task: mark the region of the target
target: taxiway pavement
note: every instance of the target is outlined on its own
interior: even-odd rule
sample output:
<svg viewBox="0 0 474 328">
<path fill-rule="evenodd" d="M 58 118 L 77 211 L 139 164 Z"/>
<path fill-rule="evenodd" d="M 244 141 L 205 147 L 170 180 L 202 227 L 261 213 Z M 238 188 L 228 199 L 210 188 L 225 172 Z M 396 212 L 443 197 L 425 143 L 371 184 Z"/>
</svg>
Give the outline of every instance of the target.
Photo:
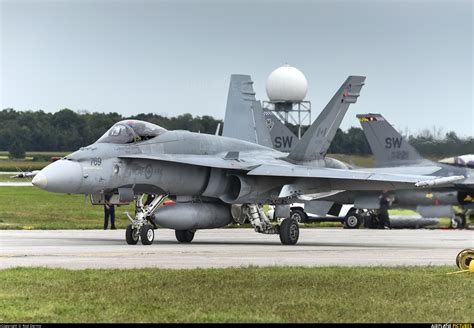
<svg viewBox="0 0 474 328">
<path fill-rule="evenodd" d="M 352 230 L 332 228 L 321 229 L 300 229 L 300 236 L 298 244 L 294 246 L 280 245 L 279 235 L 264 235 L 255 233 L 252 229 L 221 229 L 197 231 L 193 242 L 189 244 L 181 244 L 176 241 L 173 230 L 157 229 L 153 245 L 127 245 L 124 239 L 125 230 L 53 230 L 47 231 L 37 230 L 8 230 L 0 231 L 0 268 L 23 267 L 49 267 L 73 269 L 98 268 L 138 268 L 147 267 L 170 268 L 214 268 L 256 266 L 400 266 L 455 265 L 455 258 L 460 250 L 474 247 L 474 233 L 469 230 L 372 230 L 366 229 Z"/>
</svg>

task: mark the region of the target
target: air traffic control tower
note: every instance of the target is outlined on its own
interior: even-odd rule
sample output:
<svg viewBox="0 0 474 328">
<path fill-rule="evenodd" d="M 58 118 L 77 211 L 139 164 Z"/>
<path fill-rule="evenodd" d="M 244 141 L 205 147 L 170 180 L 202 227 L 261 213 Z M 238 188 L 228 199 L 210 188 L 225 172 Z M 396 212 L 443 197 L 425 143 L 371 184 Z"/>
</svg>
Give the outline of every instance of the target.
<svg viewBox="0 0 474 328">
<path fill-rule="evenodd" d="M 271 111 L 285 124 L 290 123 L 298 126 L 298 138 L 301 138 L 301 125 L 311 125 L 311 102 L 303 100 L 306 96 L 308 87 L 308 83 L 303 73 L 296 68 L 286 64 L 274 70 L 267 79 L 266 84 L 266 91 L 269 101 L 263 101 L 263 107 L 264 111 Z"/>
</svg>

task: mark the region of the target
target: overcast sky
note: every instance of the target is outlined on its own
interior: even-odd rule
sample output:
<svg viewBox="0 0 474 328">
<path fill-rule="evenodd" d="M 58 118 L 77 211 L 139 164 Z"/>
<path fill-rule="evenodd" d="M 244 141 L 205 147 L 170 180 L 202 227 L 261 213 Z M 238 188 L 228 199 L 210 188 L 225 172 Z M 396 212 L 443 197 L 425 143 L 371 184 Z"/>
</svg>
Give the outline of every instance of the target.
<svg viewBox="0 0 474 328">
<path fill-rule="evenodd" d="M 197 115 L 209 115 L 223 119 L 231 73 L 251 74 L 258 99 L 266 100 L 265 81 L 272 70 L 286 63 L 296 67 L 304 73 L 309 83 L 307 99 L 312 102 L 312 114 L 314 119 L 348 75 L 366 75 L 367 79 L 358 102 L 350 108 L 341 128 L 359 125 L 355 117 L 356 113 L 382 113 L 398 130 L 413 133 L 436 126 L 445 132 L 453 130 L 462 136 L 473 136 L 474 127 L 473 64 L 473 4 L 472 0 L 416 1 L 361 0 L 295 1 L 112 1 L 107 0 L 83 1 L 43 1 L 1 0 L 0 86 L 0 108 L 12 107 L 18 110 L 43 110 L 51 113 L 63 108 L 103 112 L 115 111 L 125 115 L 150 112 L 171 116 L 188 112 Z"/>
</svg>

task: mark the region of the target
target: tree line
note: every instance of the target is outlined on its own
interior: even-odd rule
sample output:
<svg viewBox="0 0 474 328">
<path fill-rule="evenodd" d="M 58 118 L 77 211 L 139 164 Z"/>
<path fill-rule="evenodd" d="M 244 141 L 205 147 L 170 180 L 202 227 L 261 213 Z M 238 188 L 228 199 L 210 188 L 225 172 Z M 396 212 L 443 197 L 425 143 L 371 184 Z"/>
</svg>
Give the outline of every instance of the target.
<svg viewBox="0 0 474 328">
<path fill-rule="evenodd" d="M 172 117 L 167 117 L 155 114 L 141 114 L 125 117 L 118 113 L 76 112 L 69 109 L 63 109 L 54 113 L 47 113 L 43 111 L 18 111 L 10 108 L 0 111 L 0 150 L 7 151 L 21 158 L 21 154 L 25 151 L 72 151 L 86 145 L 92 144 L 114 124 L 120 120 L 129 119 L 135 119 L 151 122 L 169 130 L 186 130 L 203 133 L 214 134 L 219 123 L 223 124 L 222 120 L 218 120 L 210 116 L 194 116 L 189 113 Z M 441 138 L 425 131 L 421 135 L 409 136 L 409 141 L 423 156 L 432 157 L 447 157 L 470 153 L 474 153 L 474 138 L 459 138 L 455 132 L 448 132 Z M 371 151 L 364 134 L 361 128 L 352 127 L 346 131 L 338 130 L 329 150 L 330 153 L 361 155 L 370 155 Z M 297 126 L 289 125 L 290 129 L 297 134 Z"/>
</svg>

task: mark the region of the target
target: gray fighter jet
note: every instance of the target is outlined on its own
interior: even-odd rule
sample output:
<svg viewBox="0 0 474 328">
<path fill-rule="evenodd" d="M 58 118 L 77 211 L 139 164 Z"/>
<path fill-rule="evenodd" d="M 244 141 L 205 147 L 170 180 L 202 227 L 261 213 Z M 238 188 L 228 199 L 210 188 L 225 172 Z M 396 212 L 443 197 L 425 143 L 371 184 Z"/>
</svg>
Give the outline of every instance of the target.
<svg viewBox="0 0 474 328">
<path fill-rule="evenodd" d="M 39 170 L 27 171 L 23 171 L 19 169 L 18 168 L 18 172 L 14 175 L 10 177 L 13 178 L 30 178 L 34 177 L 38 172 L 39 174 Z"/>
<path fill-rule="evenodd" d="M 331 114 L 320 116 L 288 155 L 266 146 L 228 137 L 180 131 L 170 131 L 151 123 L 135 120 L 125 120 L 118 122 L 93 144 L 82 148 L 49 165 L 39 172 L 32 181 L 34 185 L 48 191 L 62 193 L 89 194 L 93 204 L 104 204 L 106 194 L 112 195 L 110 202 L 117 204 L 135 202 L 136 212 L 126 230 L 126 240 L 128 244 L 136 244 L 140 238 L 143 244 L 151 244 L 154 239 L 154 230 L 157 225 L 175 230 L 177 240 L 181 242 L 191 242 L 196 230 L 217 228 L 248 219 L 257 233 L 279 234 L 282 244 L 296 244 L 299 236 L 298 223 L 290 218 L 289 204 L 296 195 L 314 192 L 330 192 L 336 190 L 372 190 L 410 188 L 417 184 L 438 181 L 432 177 L 378 173 L 362 170 L 348 170 L 340 162 L 323 159 L 320 150 L 326 146 L 328 129 L 324 129 L 340 119 Z M 363 85 L 365 77 L 349 77 L 334 102 L 344 107 L 355 102 Z M 251 83 L 243 80 L 232 85 L 244 95 L 240 101 L 258 107 Z M 262 210 L 262 204 L 273 204 L 276 208 L 276 221 L 272 223 Z M 160 206 L 168 198 L 174 200 L 176 204 Z M 146 194 L 157 196 L 143 201 Z"/>
</svg>

